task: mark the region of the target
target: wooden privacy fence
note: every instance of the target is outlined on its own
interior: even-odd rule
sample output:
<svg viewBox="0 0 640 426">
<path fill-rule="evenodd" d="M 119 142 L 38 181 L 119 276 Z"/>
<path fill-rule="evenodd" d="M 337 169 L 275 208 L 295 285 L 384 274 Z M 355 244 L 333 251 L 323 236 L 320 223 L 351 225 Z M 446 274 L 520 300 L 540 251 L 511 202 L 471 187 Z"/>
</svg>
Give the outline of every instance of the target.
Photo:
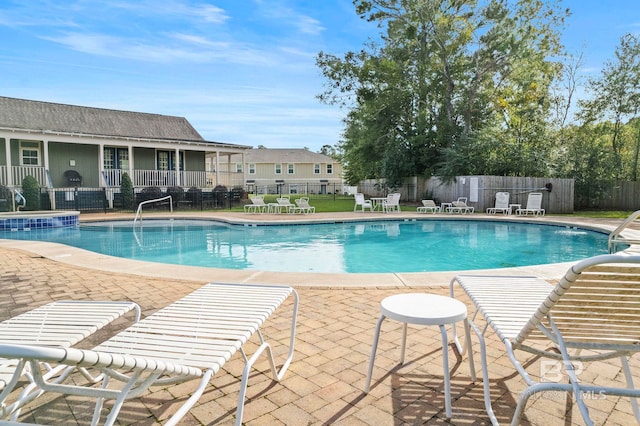
<svg viewBox="0 0 640 426">
<path fill-rule="evenodd" d="M 438 203 L 455 201 L 458 197 L 466 197 L 469 205 L 475 207 L 476 212 L 484 212 L 495 204 L 495 193 L 500 192 L 510 192 L 510 204 L 520 204 L 525 208 L 529 192 L 543 192 L 543 207 L 547 213 L 560 214 L 569 214 L 574 212 L 574 179 L 516 177 L 494 176 L 459 176 L 452 182 L 443 182 L 438 178 L 423 179 L 414 177 L 406 179 L 406 184 L 397 190 L 402 193 L 401 202 L 418 202 L 422 199 L 432 198 Z M 379 181 L 370 180 L 361 182 L 358 190 L 368 196 L 378 196 L 390 191 L 382 186 Z"/>
<path fill-rule="evenodd" d="M 616 181 L 607 185 L 604 191 L 604 194 L 599 197 L 594 207 L 605 210 L 614 210 L 633 211 L 640 210 L 640 182 L 626 181 Z"/>
</svg>

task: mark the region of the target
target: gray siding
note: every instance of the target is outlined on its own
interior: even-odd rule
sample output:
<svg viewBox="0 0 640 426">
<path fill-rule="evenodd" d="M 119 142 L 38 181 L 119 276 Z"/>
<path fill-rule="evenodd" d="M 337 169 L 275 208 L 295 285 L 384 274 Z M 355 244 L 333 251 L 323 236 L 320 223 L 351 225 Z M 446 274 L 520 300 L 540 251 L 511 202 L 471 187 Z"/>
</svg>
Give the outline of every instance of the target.
<svg viewBox="0 0 640 426">
<path fill-rule="evenodd" d="M 65 170 L 75 170 L 83 177 L 82 184 L 83 187 L 99 187 L 98 174 L 96 171 L 99 167 L 98 162 L 98 146 L 85 145 L 62 143 L 57 143 L 49 142 L 49 168 L 54 187 L 61 187 L 68 186 L 67 180 L 64 176 Z M 71 160 L 75 161 L 75 166 L 70 165 Z"/>
</svg>

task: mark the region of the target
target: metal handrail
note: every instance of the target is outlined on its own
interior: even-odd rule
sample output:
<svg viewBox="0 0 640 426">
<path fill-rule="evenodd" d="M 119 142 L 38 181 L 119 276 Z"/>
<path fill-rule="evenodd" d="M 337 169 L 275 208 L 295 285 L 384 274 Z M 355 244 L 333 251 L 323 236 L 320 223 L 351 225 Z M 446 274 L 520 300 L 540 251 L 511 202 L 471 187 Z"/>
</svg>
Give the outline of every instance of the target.
<svg viewBox="0 0 640 426">
<path fill-rule="evenodd" d="M 617 249 L 617 244 L 625 244 L 629 245 L 634 244 L 640 244 L 640 234 L 634 236 L 628 237 L 622 237 L 621 233 L 629 227 L 640 215 L 640 210 L 633 213 L 622 223 L 615 229 L 609 234 L 608 241 L 608 247 L 609 253 L 614 253 Z"/>
<path fill-rule="evenodd" d="M 172 214 L 173 212 L 173 208 L 172 197 L 173 196 L 169 195 L 164 197 L 156 199 L 148 200 L 141 202 L 138 206 L 135 217 L 134 218 L 133 225 L 135 226 L 137 220 L 138 220 L 139 217 L 142 223 L 142 219 L 141 214 L 143 205 L 156 202 L 165 201 L 163 200 L 169 199 L 170 210 Z"/>
<path fill-rule="evenodd" d="M 26 205 L 26 199 L 22 193 L 17 189 L 14 189 L 14 202 L 16 205 L 16 211 L 20 211 L 20 208 L 24 208 Z"/>
</svg>

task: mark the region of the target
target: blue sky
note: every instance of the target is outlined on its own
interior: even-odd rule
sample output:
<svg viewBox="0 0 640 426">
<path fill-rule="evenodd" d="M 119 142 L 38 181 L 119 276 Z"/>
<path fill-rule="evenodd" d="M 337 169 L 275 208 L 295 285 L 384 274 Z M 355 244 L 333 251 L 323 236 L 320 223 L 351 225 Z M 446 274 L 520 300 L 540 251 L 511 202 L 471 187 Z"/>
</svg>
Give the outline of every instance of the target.
<svg viewBox="0 0 640 426">
<path fill-rule="evenodd" d="M 0 95 L 46 101 L 186 117 L 206 140 L 272 148 L 309 148 L 315 152 L 325 145 L 335 145 L 340 137 L 345 110 L 321 104 L 316 100 L 324 81 L 314 61 L 319 50 L 335 54 L 359 49 L 367 39 L 378 34 L 375 25 L 358 19 L 351 0 L 128 0 L 22 0 L 14 1 L 0 0 Z M 637 0 L 566 0 L 562 3 L 573 11 L 562 39 L 571 52 L 584 51 L 583 77 L 599 74 L 604 62 L 611 59 L 621 36 L 628 32 L 640 34 L 640 6 Z"/>
</svg>

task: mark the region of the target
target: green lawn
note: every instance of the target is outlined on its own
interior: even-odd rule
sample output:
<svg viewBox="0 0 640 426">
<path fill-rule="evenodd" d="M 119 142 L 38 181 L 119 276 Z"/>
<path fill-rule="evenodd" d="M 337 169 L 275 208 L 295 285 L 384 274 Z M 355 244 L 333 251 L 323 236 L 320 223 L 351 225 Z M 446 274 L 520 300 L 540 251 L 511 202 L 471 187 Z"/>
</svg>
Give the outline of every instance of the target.
<svg viewBox="0 0 640 426">
<path fill-rule="evenodd" d="M 316 207 L 316 212 L 338 212 L 353 211 L 354 203 L 353 197 L 340 195 L 310 195 L 310 204 Z M 633 212 L 627 211 L 604 211 L 586 210 L 584 211 L 576 211 L 571 215 L 578 216 L 596 218 L 626 218 Z M 401 205 L 401 211 L 416 211 L 417 203 L 408 205 Z M 278 195 L 265 195 L 265 203 L 275 203 Z M 243 204 L 232 207 L 231 211 L 243 211 Z M 296 198 L 303 195 L 291 195 L 292 202 Z"/>
</svg>

